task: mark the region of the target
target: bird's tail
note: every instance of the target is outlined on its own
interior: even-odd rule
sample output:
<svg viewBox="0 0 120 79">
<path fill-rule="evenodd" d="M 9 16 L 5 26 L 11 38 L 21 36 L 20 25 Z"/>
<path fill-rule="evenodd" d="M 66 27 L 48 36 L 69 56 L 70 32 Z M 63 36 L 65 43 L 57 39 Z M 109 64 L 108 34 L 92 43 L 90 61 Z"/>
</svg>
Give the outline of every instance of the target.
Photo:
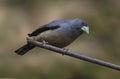
<svg viewBox="0 0 120 79">
<path fill-rule="evenodd" d="M 23 46 L 15 51 L 15 53 L 20 54 L 18 55 L 23 55 L 36 46 L 29 44 L 27 44 Z"/>
</svg>

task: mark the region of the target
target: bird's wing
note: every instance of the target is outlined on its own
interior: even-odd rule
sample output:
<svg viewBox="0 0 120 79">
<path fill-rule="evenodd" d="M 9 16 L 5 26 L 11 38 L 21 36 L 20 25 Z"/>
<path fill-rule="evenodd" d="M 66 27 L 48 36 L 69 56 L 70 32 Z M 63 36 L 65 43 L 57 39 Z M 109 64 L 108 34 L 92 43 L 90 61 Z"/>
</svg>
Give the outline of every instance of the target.
<svg viewBox="0 0 120 79">
<path fill-rule="evenodd" d="M 56 25 L 52 26 L 48 24 L 49 25 L 45 25 L 39 28 L 32 32 L 33 33 L 28 34 L 28 36 L 36 36 L 41 33 L 48 30 L 53 30 L 59 28 L 61 26 Z"/>
<path fill-rule="evenodd" d="M 58 28 L 62 26 L 60 25 L 67 22 L 68 24 L 69 20 L 54 20 L 56 21 L 52 21 L 52 22 L 42 26 L 42 27 L 39 28 L 32 32 L 33 33 L 28 34 L 28 36 L 36 36 L 41 33 L 48 30 L 53 30 Z"/>
</svg>

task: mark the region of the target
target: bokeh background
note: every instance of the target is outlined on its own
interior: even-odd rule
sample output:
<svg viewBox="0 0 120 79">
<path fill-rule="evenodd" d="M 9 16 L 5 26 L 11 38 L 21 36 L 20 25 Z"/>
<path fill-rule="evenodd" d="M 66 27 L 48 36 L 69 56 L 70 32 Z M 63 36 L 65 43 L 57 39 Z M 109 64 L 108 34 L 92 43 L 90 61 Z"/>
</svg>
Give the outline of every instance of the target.
<svg viewBox="0 0 120 79">
<path fill-rule="evenodd" d="M 20 56 L 14 53 L 14 51 L 25 43 L 26 43 L 26 37 L 28 33 L 30 33 L 40 26 L 50 22 L 54 20 L 61 19 L 68 19 L 81 18 L 83 19 L 89 24 L 90 28 L 90 33 L 89 35 L 85 34 L 81 36 L 70 45 L 66 47 L 66 48 L 79 53 L 111 62 L 120 65 L 120 10 L 120 0 L 0 0 L 0 79 L 55 79 L 115 79 L 120 79 L 120 72 L 107 68 L 93 64 L 67 56 L 63 56 L 54 52 L 40 48 L 36 48 L 32 50 L 24 56 Z"/>
</svg>

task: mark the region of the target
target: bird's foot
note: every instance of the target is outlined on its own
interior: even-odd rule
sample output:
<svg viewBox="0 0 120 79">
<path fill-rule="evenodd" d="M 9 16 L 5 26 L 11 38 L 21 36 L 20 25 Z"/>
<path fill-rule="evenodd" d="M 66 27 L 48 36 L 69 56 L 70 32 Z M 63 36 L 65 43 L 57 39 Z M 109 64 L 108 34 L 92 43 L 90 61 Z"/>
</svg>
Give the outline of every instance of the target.
<svg viewBox="0 0 120 79">
<path fill-rule="evenodd" d="M 42 43 L 44 45 L 48 44 L 48 41 L 43 40 Z"/>
</svg>

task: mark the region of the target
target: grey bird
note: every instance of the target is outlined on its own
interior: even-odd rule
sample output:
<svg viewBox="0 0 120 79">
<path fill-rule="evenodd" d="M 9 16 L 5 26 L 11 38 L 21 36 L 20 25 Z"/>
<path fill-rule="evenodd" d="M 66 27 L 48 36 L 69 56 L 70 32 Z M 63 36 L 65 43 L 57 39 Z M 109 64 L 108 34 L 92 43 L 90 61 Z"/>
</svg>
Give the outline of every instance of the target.
<svg viewBox="0 0 120 79">
<path fill-rule="evenodd" d="M 86 22 L 81 19 L 77 18 L 72 20 L 65 19 L 67 20 L 56 20 L 51 22 L 47 24 L 42 26 L 31 33 L 27 35 L 30 37 L 36 37 L 36 40 L 41 42 L 44 41 L 48 42 L 48 44 L 62 48 L 68 45 L 74 41 L 77 37 L 84 33 L 84 32 L 89 33 L 89 27 Z M 26 53 L 30 50 L 34 48 L 35 46 L 31 44 L 28 43 L 26 44 L 20 48 L 15 51 L 16 53 L 20 55 L 24 55 Z"/>
</svg>

